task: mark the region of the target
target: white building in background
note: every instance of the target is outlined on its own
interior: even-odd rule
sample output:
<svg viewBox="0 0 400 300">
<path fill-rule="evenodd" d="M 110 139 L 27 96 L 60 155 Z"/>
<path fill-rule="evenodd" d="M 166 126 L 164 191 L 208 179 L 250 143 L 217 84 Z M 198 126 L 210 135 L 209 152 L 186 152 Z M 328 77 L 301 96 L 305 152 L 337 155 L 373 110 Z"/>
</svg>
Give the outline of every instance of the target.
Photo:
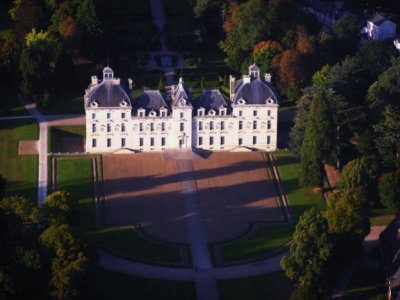
<svg viewBox="0 0 400 300">
<path fill-rule="evenodd" d="M 270 83 L 271 79 L 270 74 L 265 74 L 265 78 L 260 78 L 260 70 L 255 64 L 249 67 L 249 75 L 244 75 L 239 81 L 230 75 L 230 99 L 225 99 L 218 90 L 205 90 L 199 98 L 191 99 L 185 91 L 182 78 L 173 89 L 170 102 L 166 101 L 158 90 L 145 90 L 138 99 L 130 99 L 131 91 L 123 88 L 118 78 L 114 78 L 113 70 L 107 66 L 103 71 L 103 80 L 99 81 L 96 76 L 92 76 L 91 83 L 85 92 L 84 101 L 86 116 L 86 151 L 91 153 L 100 152 L 114 152 L 123 149 L 133 151 L 160 151 L 168 149 L 189 149 L 196 148 L 208 150 L 238 150 L 247 148 L 268 151 L 276 151 L 277 141 L 277 127 L 278 107 L 277 96 Z"/>
<path fill-rule="evenodd" d="M 383 40 L 391 38 L 394 38 L 396 34 L 396 24 L 383 14 L 381 13 L 376 13 L 375 15 L 368 20 L 367 21 L 367 25 L 364 29 L 364 31 L 367 35 L 369 39 L 378 40 Z"/>
</svg>

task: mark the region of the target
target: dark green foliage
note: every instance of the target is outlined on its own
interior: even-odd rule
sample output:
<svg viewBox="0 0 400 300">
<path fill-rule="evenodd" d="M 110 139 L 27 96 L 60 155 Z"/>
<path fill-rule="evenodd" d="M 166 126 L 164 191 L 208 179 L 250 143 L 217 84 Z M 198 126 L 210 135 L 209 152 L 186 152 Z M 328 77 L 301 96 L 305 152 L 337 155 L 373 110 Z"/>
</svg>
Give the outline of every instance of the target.
<svg viewBox="0 0 400 300">
<path fill-rule="evenodd" d="M 45 201 L 42 207 L 43 216 L 46 221 L 51 225 L 68 224 L 72 226 L 77 226 L 79 222 L 78 206 L 78 202 L 68 193 L 64 191 L 58 191 L 53 193 L 46 197 Z"/>
<path fill-rule="evenodd" d="M 318 298 L 315 294 L 310 287 L 299 285 L 291 292 L 289 300 L 317 300 Z"/>
<path fill-rule="evenodd" d="M 362 22 L 356 17 L 349 14 L 344 15 L 337 21 L 333 25 L 333 30 L 338 40 L 338 42 L 342 48 L 336 48 L 344 54 L 350 49 L 354 51 L 356 47 L 359 40 L 359 34 L 362 27 Z"/>
<path fill-rule="evenodd" d="M 321 292 L 325 285 L 327 278 L 326 267 L 332 252 L 333 246 L 328 233 L 328 225 L 327 221 L 324 217 L 322 212 L 314 208 L 304 213 L 300 218 L 293 236 L 293 242 L 290 247 L 290 255 L 284 257 L 281 261 L 281 266 L 287 277 L 295 281 L 300 285 L 309 288 L 314 292 Z"/>
<path fill-rule="evenodd" d="M 395 172 L 391 172 L 385 173 L 381 176 L 378 187 L 379 189 L 379 194 L 381 202 L 385 207 L 393 209 L 400 210 L 400 169 Z"/>
<path fill-rule="evenodd" d="M 304 137 L 300 153 L 301 153 L 301 157 L 300 184 L 304 186 L 321 186 L 324 174 L 323 167 L 323 161 L 331 161 L 333 157 L 335 133 L 333 122 L 327 101 L 327 93 L 323 90 L 319 90 L 314 96 L 311 105 L 309 119 L 307 123 Z"/>
<path fill-rule="evenodd" d="M 365 157 L 360 158 L 352 160 L 345 165 L 342 171 L 338 187 L 342 189 L 351 189 L 363 186 L 367 186 L 371 184 L 375 177 L 376 169 L 375 171 L 371 160 Z"/>
<path fill-rule="evenodd" d="M 290 147 L 296 156 L 300 156 L 300 152 L 301 146 L 303 142 L 305 131 L 307 123 L 309 117 L 310 105 L 312 101 L 312 96 L 311 89 L 309 88 L 303 91 L 303 95 L 298 101 L 296 105 L 297 109 L 296 114 L 294 118 L 294 124 L 290 131 Z"/>
</svg>

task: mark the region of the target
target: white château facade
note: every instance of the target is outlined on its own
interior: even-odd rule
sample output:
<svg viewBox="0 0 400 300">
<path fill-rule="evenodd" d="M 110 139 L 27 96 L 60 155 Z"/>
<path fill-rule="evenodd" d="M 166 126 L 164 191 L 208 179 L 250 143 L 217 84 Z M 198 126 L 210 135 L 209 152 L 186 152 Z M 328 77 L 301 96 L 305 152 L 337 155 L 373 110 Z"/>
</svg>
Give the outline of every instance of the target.
<svg viewBox="0 0 400 300">
<path fill-rule="evenodd" d="M 209 150 L 233 150 L 242 147 L 267 151 L 275 151 L 277 146 L 277 131 L 278 105 L 277 96 L 270 83 L 271 79 L 270 74 L 265 74 L 264 78 L 260 78 L 260 70 L 256 65 L 249 66 L 249 75 L 244 75 L 239 81 L 230 75 L 230 99 L 225 99 L 218 90 L 205 90 L 199 98 L 191 99 L 185 91 L 182 79 L 173 88 L 171 101 L 167 102 L 158 90 L 145 90 L 137 100 L 130 97 L 131 90 L 126 90 L 121 86 L 120 79 L 114 77 L 113 70 L 108 67 L 104 68 L 102 82 L 96 76 L 92 76 L 91 83 L 85 92 L 84 101 L 86 116 L 86 152 L 94 153 L 101 152 L 113 152 L 123 149 L 134 151 L 160 151 L 168 149 L 190 149 L 195 148 Z M 131 89 L 131 79 L 129 83 Z"/>
</svg>

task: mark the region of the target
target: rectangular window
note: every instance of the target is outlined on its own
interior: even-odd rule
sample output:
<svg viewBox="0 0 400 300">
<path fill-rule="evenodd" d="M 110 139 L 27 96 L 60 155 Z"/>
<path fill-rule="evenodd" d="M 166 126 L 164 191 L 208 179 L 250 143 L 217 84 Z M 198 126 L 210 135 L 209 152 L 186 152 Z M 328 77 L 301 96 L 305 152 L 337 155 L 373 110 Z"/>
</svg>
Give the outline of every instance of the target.
<svg viewBox="0 0 400 300">
<path fill-rule="evenodd" d="M 220 114 L 221 116 L 225 116 L 225 109 L 221 109 L 220 112 Z"/>
<path fill-rule="evenodd" d="M 110 113 L 107 113 L 107 119 L 110 119 L 111 115 Z"/>
<path fill-rule="evenodd" d="M 253 112 L 253 116 L 257 116 L 257 110 L 254 110 Z"/>
<path fill-rule="evenodd" d="M 267 144 L 270 144 L 271 142 L 271 137 L 269 136 L 267 136 Z"/>
<path fill-rule="evenodd" d="M 93 133 L 96 132 L 96 124 L 92 124 L 92 131 Z"/>
<path fill-rule="evenodd" d="M 126 114 L 125 113 L 121 113 L 121 118 L 125 118 Z"/>
<path fill-rule="evenodd" d="M 239 115 L 240 117 L 244 114 L 243 113 L 242 111 L 239 111 Z"/>
<path fill-rule="evenodd" d="M 139 130 L 142 131 L 143 131 L 143 123 L 140 123 L 139 126 Z"/>
<path fill-rule="evenodd" d="M 125 147 L 126 146 L 126 142 L 125 138 L 122 138 L 121 141 L 121 147 Z"/>
<path fill-rule="evenodd" d="M 180 112 L 180 117 L 181 119 L 184 118 L 184 113 L 182 112 Z"/>
<path fill-rule="evenodd" d="M 139 138 L 139 143 L 140 147 L 143 147 L 144 142 L 143 144 L 143 138 Z"/>
<path fill-rule="evenodd" d="M 272 115 L 271 114 L 271 110 L 268 110 L 267 113 L 268 116 Z"/>
<path fill-rule="evenodd" d="M 161 111 L 161 117 L 165 117 L 166 116 L 166 112 L 165 111 Z"/>
<path fill-rule="evenodd" d="M 242 145 L 243 143 L 243 139 L 241 138 L 240 137 L 238 143 L 239 141 L 239 145 Z"/>
<path fill-rule="evenodd" d="M 222 120 L 220 124 L 221 130 L 225 130 L 225 122 L 223 121 Z"/>
<path fill-rule="evenodd" d="M 144 117 L 144 112 L 139 112 L 139 117 Z"/>
<path fill-rule="evenodd" d="M 239 121 L 239 130 L 242 130 L 243 128 L 243 121 Z"/>
<path fill-rule="evenodd" d="M 92 119 L 95 119 L 96 118 L 96 114 L 94 113 L 92 113 Z"/>
<path fill-rule="evenodd" d="M 214 137 L 210 136 L 212 137 L 209 137 L 209 144 L 212 145 L 214 144 Z"/>
<path fill-rule="evenodd" d="M 150 123 L 150 130 L 153 131 L 154 131 L 154 123 Z"/>
<path fill-rule="evenodd" d="M 107 124 L 107 132 L 111 132 L 111 124 Z"/>
<path fill-rule="evenodd" d="M 97 142 L 96 139 L 92 139 L 92 146 L 93 148 L 97 146 Z"/>
<path fill-rule="evenodd" d="M 184 123 L 180 123 L 180 131 L 183 132 L 184 130 Z"/>
<path fill-rule="evenodd" d="M 209 124 L 210 126 L 210 130 L 214 130 L 214 122 L 212 121 L 211 120 Z"/>
<path fill-rule="evenodd" d="M 253 130 L 257 129 L 257 121 L 253 121 Z"/>
<path fill-rule="evenodd" d="M 154 138 L 150 138 L 150 146 L 154 146 Z"/>
<path fill-rule="evenodd" d="M 121 126 L 121 131 L 124 132 L 126 131 L 126 128 L 125 123 L 122 123 Z"/>
<path fill-rule="evenodd" d="M 162 122 L 161 125 L 161 130 L 164 131 L 165 131 L 165 122 Z"/>
<path fill-rule="evenodd" d="M 257 144 L 257 137 L 255 136 L 253 136 L 253 145 Z"/>
<path fill-rule="evenodd" d="M 267 129 L 271 129 L 271 121 L 268 121 L 267 124 Z"/>
<path fill-rule="evenodd" d="M 199 137 L 198 144 L 201 145 L 203 144 L 203 137 Z"/>
<path fill-rule="evenodd" d="M 161 146 L 165 146 L 165 139 L 163 136 L 161 139 Z"/>
<path fill-rule="evenodd" d="M 203 122 L 200 121 L 198 125 L 199 129 L 199 130 L 203 130 Z"/>
<path fill-rule="evenodd" d="M 107 147 L 111 147 L 111 139 L 109 138 L 107 138 Z"/>
<path fill-rule="evenodd" d="M 223 145 L 225 144 L 225 138 L 226 137 L 222 136 L 220 138 L 220 144 Z"/>
</svg>

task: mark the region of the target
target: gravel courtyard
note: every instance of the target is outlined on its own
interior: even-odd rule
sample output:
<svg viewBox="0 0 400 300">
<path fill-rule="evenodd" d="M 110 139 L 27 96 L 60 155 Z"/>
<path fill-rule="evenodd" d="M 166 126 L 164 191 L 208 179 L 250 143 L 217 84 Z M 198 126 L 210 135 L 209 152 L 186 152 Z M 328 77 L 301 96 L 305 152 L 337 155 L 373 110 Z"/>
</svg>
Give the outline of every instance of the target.
<svg viewBox="0 0 400 300">
<path fill-rule="evenodd" d="M 164 160 L 161 153 L 141 153 L 137 154 L 104 155 L 103 159 L 106 205 L 105 205 L 107 225 L 141 224 L 144 230 L 157 238 L 173 242 L 187 243 L 184 200 L 180 192 L 180 178 L 177 172 L 176 160 Z M 221 152 L 215 152 L 205 159 L 192 159 L 198 191 L 197 195 L 208 242 L 215 242 L 224 241 L 238 237 L 247 230 L 251 222 L 276 222 L 283 221 L 283 216 L 276 200 L 275 187 L 268 174 L 262 152 L 237 153 Z"/>
</svg>

